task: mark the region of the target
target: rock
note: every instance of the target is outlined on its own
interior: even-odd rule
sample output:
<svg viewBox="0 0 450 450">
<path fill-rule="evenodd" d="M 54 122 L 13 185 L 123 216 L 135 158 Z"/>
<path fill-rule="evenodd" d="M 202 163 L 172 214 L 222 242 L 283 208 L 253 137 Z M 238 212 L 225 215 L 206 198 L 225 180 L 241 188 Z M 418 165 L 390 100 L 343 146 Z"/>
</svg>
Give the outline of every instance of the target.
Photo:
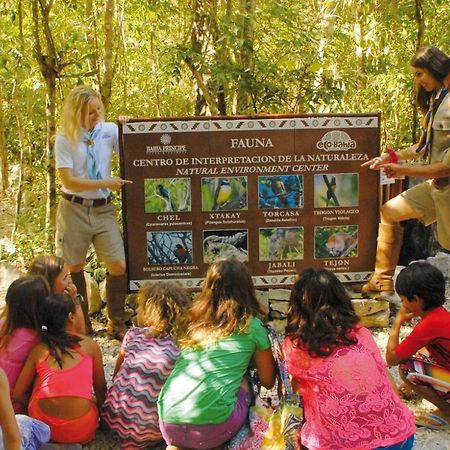
<svg viewBox="0 0 450 450">
<path fill-rule="evenodd" d="M 271 301 L 270 304 L 271 310 L 274 311 L 280 312 L 286 315 L 289 307 L 289 303 L 286 301 Z"/>
<path fill-rule="evenodd" d="M 373 314 L 368 315 L 360 316 L 361 323 L 364 327 L 371 328 L 378 328 L 387 327 L 389 323 L 389 313 L 390 315 L 389 308 L 385 310 L 382 310 Z"/>
<path fill-rule="evenodd" d="M 271 320 L 269 323 L 276 332 L 280 335 L 284 335 L 286 325 L 286 321 L 284 318 L 283 320 L 275 319 L 276 320 Z"/>
<path fill-rule="evenodd" d="M 100 311 L 102 307 L 102 295 L 101 297 L 99 286 L 95 279 L 88 274 L 89 273 L 84 272 L 89 303 L 89 313 L 91 314 Z"/>
<path fill-rule="evenodd" d="M 356 313 L 360 317 L 370 315 L 381 311 L 388 310 L 389 312 L 389 302 L 382 300 L 368 299 L 364 299 L 352 299 L 352 303 Z"/>
<path fill-rule="evenodd" d="M 438 252 L 435 256 L 427 258 L 426 261 L 439 269 L 447 280 L 450 280 L 450 254 L 442 252 Z"/>
<path fill-rule="evenodd" d="M 269 289 L 269 301 L 276 300 L 280 300 L 289 301 L 291 290 L 287 289 Z"/>
<path fill-rule="evenodd" d="M 268 291 L 256 290 L 256 296 L 263 310 L 266 315 L 267 316 L 269 312 L 269 293 Z"/>
<path fill-rule="evenodd" d="M 7 290 L 11 283 L 23 274 L 17 269 L 9 263 L 5 261 L 0 261 L 0 311 L 3 307 L 5 298 Z"/>
</svg>

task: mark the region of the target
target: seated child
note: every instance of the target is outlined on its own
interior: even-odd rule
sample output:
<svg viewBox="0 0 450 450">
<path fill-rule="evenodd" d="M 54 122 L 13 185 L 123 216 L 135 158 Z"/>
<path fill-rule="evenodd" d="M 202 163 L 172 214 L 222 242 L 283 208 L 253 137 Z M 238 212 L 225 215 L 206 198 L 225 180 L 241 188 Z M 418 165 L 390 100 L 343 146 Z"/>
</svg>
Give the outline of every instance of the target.
<svg viewBox="0 0 450 450">
<path fill-rule="evenodd" d="M 118 356 L 114 373 L 114 381 L 108 391 L 101 413 L 102 419 L 118 438 L 121 448 L 127 450 L 143 449 L 153 446 L 162 441 L 156 403 L 160 391 L 166 379 L 171 372 L 180 352 L 175 341 L 178 332 L 179 320 L 189 301 L 189 297 L 184 289 L 171 282 L 162 282 L 153 284 L 146 284 L 140 290 L 137 297 L 137 316 L 139 327 L 129 329 L 125 336 Z"/>
<path fill-rule="evenodd" d="M 30 352 L 39 341 L 38 331 L 40 327 L 38 312 L 38 306 L 50 292 L 48 284 L 42 277 L 34 276 L 24 276 L 11 283 L 6 294 L 6 305 L 0 320 L 0 368 L 4 370 L 8 379 L 10 391 L 10 399 L 18 377 Z M 13 401 L 13 406 L 16 413 L 26 413 L 26 405 L 22 405 Z"/>
<path fill-rule="evenodd" d="M 29 415 L 50 425 L 52 441 L 62 443 L 87 443 L 94 439 L 98 424 L 99 415 L 97 405 L 100 407 L 104 399 L 106 387 L 101 351 L 97 343 L 89 337 L 79 334 L 79 330 L 83 328 L 84 320 L 80 304 L 72 299 L 68 294 L 52 294 L 42 301 L 39 310 L 42 325 L 40 333 L 40 343 L 32 350 L 18 379 L 14 391 L 14 400 L 27 405 L 29 392 L 33 388 L 28 408 Z M 96 402 L 92 395 L 92 388 L 95 388 Z"/>
<path fill-rule="evenodd" d="M 92 328 L 89 315 L 89 307 L 86 298 L 77 293 L 77 289 L 71 278 L 68 266 L 62 258 L 54 255 L 42 255 L 35 258 L 31 263 L 28 272 L 31 275 L 39 275 L 43 277 L 48 281 L 51 290 L 53 294 L 68 293 L 75 301 L 75 297 L 77 297 L 82 309 L 85 320 L 85 331 L 79 331 L 83 334 L 88 334 L 92 332 Z M 80 275 L 84 277 L 84 273 L 82 271 Z"/>
<path fill-rule="evenodd" d="M 212 449 L 223 445 L 237 433 L 247 418 L 249 405 L 249 386 L 245 377 L 250 363 L 253 358 L 262 386 L 271 389 L 275 381 L 275 366 L 267 331 L 262 322 L 263 313 L 257 300 L 252 279 L 246 265 L 234 258 L 217 260 L 209 268 L 201 292 L 192 302 L 185 316 L 185 334 L 179 342 L 182 350 L 173 370 L 162 389 L 158 401 L 161 432 L 170 450 L 181 449 Z"/>
<path fill-rule="evenodd" d="M 303 396 L 305 421 L 301 429 L 301 443 L 310 450 L 395 449 L 409 450 L 413 447 L 415 427 L 412 414 L 396 394 L 388 377 L 385 363 L 370 331 L 360 325 L 349 296 L 342 284 L 333 273 L 325 269 L 311 269 L 304 270 L 295 283 L 290 298 L 284 347 L 284 354 L 294 389 Z"/>
<path fill-rule="evenodd" d="M 414 262 L 403 269 L 399 274 L 395 284 L 395 288 L 402 301 L 402 307 L 398 312 L 391 330 L 386 352 L 386 360 L 389 365 L 400 365 L 399 370 L 402 378 L 407 386 L 420 396 L 428 400 L 438 408 L 434 414 L 416 417 L 416 424 L 430 428 L 439 429 L 448 426 L 450 418 L 450 313 L 442 306 L 445 302 L 445 282 L 444 277 L 440 270 L 426 262 Z M 420 321 L 406 338 L 400 343 L 400 329 L 404 323 L 410 321 L 414 317 L 421 317 Z M 423 348 L 427 348 L 428 356 L 416 352 Z M 428 374 L 429 382 L 423 381 Z"/>
<path fill-rule="evenodd" d="M 50 437 L 50 428 L 44 423 L 24 415 L 15 415 L 9 396 L 9 390 L 8 381 L 4 371 L 0 369 L 0 396 L 1 400 L 0 405 L 0 448 L 8 450 L 32 450 L 39 449 L 43 443 L 49 442 Z"/>
</svg>

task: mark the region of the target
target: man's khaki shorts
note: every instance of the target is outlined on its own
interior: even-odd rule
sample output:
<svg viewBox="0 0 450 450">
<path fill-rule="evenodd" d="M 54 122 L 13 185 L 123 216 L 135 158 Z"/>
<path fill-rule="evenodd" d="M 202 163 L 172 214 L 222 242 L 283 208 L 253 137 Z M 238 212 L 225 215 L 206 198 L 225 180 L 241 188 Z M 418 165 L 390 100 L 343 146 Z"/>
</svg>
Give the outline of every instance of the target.
<svg viewBox="0 0 450 450">
<path fill-rule="evenodd" d="M 450 185 L 442 188 L 438 188 L 433 185 L 432 180 L 429 180 L 411 188 L 401 194 L 409 205 L 421 214 L 421 220 L 426 226 L 437 221 L 437 231 L 439 244 L 445 248 L 450 250 Z"/>
<path fill-rule="evenodd" d="M 57 211 L 56 234 L 56 254 L 64 259 L 68 265 L 75 265 L 84 264 L 89 246 L 92 242 L 99 259 L 106 263 L 125 260 L 123 240 L 116 218 L 114 205 L 110 204 L 94 207 L 87 207 L 61 198 L 58 205 Z"/>
</svg>

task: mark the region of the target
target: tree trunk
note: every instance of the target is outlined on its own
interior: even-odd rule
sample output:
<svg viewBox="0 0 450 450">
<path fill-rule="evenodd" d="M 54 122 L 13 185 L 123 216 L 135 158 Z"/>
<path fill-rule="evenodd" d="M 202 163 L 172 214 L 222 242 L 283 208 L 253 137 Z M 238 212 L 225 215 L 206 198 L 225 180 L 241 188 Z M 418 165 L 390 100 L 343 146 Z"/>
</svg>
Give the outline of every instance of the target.
<svg viewBox="0 0 450 450">
<path fill-rule="evenodd" d="M 323 85 L 323 75 L 325 63 L 324 59 L 325 57 L 325 50 L 328 44 L 328 39 L 332 36 L 334 29 L 334 24 L 336 17 L 336 12 L 331 3 L 319 1 L 318 3 L 320 8 L 321 22 L 321 28 L 322 30 L 317 53 L 317 58 L 320 68 L 315 73 L 313 86 L 314 92 L 319 91 Z"/>
<path fill-rule="evenodd" d="M 421 0 L 415 0 L 415 13 L 417 28 L 417 36 L 415 46 L 415 51 L 422 47 L 423 43 L 423 38 L 425 31 L 425 22 L 423 14 L 423 8 Z M 419 118 L 417 102 L 413 101 L 413 115 L 412 119 L 413 124 L 412 131 L 412 141 L 417 142 L 420 134 L 419 127 L 420 129 L 422 121 Z"/>
<path fill-rule="evenodd" d="M 100 85 L 100 77 L 98 48 L 97 29 L 96 13 L 95 13 L 92 0 L 85 0 L 85 21 L 86 27 L 85 38 L 89 46 L 92 50 L 88 58 L 88 63 L 89 71 L 94 73 L 96 81 L 98 88 Z"/>
<path fill-rule="evenodd" d="M 0 85 L 0 174 L 2 189 L 3 192 L 6 192 L 9 186 L 9 167 L 7 151 L 7 147 L 4 122 L 3 97 L 2 85 Z"/>
<path fill-rule="evenodd" d="M 239 56 L 242 75 L 237 97 L 237 113 L 240 114 L 248 112 L 250 107 L 253 72 L 253 66 L 254 48 L 253 44 L 254 36 L 254 16 L 256 5 L 256 0 L 241 0 L 239 8 L 242 17 L 243 17 L 241 25 L 240 35 L 242 43 Z M 257 112 L 254 107 L 252 112 Z"/>
<path fill-rule="evenodd" d="M 217 105 L 216 93 L 217 91 L 215 80 L 211 79 L 210 74 L 206 74 L 202 69 L 202 65 L 213 64 L 215 56 L 214 37 L 217 30 L 217 25 L 216 21 L 217 13 L 217 0 L 193 0 L 192 9 L 193 13 L 190 39 L 191 47 L 184 57 L 184 61 L 193 74 L 195 82 L 197 95 L 195 114 L 200 115 L 208 114 L 219 115 L 220 111 Z M 191 55 L 196 54 L 195 60 Z"/>
<path fill-rule="evenodd" d="M 37 0 L 33 0 L 32 7 L 33 18 L 34 50 L 35 57 L 38 63 L 42 75 L 46 83 L 47 90 L 46 95 L 46 161 L 47 173 L 46 184 L 47 190 L 46 213 L 45 222 L 47 243 L 52 251 L 53 247 L 53 238 L 55 226 L 56 204 L 55 169 L 55 164 L 53 144 L 56 128 L 56 80 L 59 76 L 58 58 L 50 26 L 49 15 L 54 1 Z M 43 34 L 46 52 L 44 54 L 41 43 L 41 33 Z"/>
<path fill-rule="evenodd" d="M 16 199 L 14 221 L 12 230 L 11 235 L 11 242 L 15 241 L 14 240 L 15 234 L 18 228 L 21 209 L 22 198 L 23 194 L 23 180 L 24 158 L 25 140 L 23 123 L 19 103 L 17 96 L 17 86 L 15 82 L 12 94 L 12 103 L 15 117 L 17 125 L 18 136 L 19 140 L 19 152 L 20 150 L 19 165 Z"/>
<path fill-rule="evenodd" d="M 113 59 L 114 55 L 113 47 L 115 42 L 114 35 L 114 22 L 115 0 L 106 0 L 105 7 L 105 11 L 104 30 L 105 34 L 104 49 L 104 73 L 100 88 L 100 91 L 105 110 L 107 110 L 110 102 L 114 72 L 114 63 Z"/>
</svg>

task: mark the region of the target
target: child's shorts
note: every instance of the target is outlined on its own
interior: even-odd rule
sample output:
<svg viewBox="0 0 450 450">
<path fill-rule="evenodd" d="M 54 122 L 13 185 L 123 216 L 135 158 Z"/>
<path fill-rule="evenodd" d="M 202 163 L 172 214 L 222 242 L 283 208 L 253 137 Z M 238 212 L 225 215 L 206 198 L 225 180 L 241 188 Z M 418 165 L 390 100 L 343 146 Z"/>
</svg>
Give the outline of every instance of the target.
<svg viewBox="0 0 450 450">
<path fill-rule="evenodd" d="M 28 411 L 30 416 L 45 423 L 50 427 L 51 433 L 51 441 L 62 443 L 76 443 L 85 444 L 95 439 L 96 431 L 98 427 L 99 417 L 97 406 L 93 403 L 87 413 L 83 416 L 71 419 L 66 419 L 50 416 L 44 413 L 40 407 L 38 399 L 32 397 L 29 404 Z"/>
<path fill-rule="evenodd" d="M 167 445 L 171 445 L 188 448 L 207 449 L 212 449 L 228 441 L 236 434 L 247 419 L 250 400 L 249 393 L 241 387 L 237 393 L 237 400 L 235 408 L 230 417 L 224 422 L 220 424 L 191 425 L 189 424 L 174 424 L 166 423 L 160 420 L 160 429 L 163 437 Z"/>
<path fill-rule="evenodd" d="M 20 414 L 16 414 L 15 417 L 19 428 L 21 444 L 21 448 L 27 450 L 37 450 L 41 448 L 43 444 L 49 442 L 50 438 L 50 430 L 49 426 L 42 422 L 28 416 Z M 3 449 L 2 443 L 3 441 L 2 429 L 0 427 L 0 448 Z"/>
</svg>

